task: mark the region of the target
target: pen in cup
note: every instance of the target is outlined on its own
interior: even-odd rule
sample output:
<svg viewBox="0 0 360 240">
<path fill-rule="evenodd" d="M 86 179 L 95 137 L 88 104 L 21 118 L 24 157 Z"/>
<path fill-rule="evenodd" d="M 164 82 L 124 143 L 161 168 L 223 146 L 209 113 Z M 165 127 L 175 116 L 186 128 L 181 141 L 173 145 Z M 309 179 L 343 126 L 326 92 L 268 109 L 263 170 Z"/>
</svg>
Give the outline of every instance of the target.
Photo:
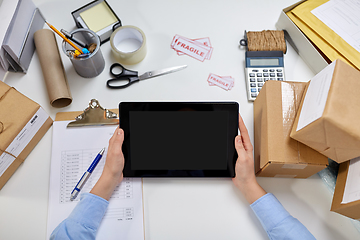
<svg viewBox="0 0 360 240">
<path fill-rule="evenodd" d="M 88 53 L 89 53 L 88 49 L 85 48 L 81 49 L 78 47 L 72 42 L 68 39 L 59 31 L 53 26 L 46 21 L 44 22 L 55 32 L 69 44 L 74 48 L 80 52 L 81 54 Z"/>
<path fill-rule="evenodd" d="M 93 171 L 102 157 L 105 150 L 105 148 L 103 148 L 97 155 L 87 170 L 82 176 L 75 187 L 71 193 L 70 200 L 73 201 L 77 196 L 87 181 L 91 175 Z"/>
<path fill-rule="evenodd" d="M 68 32 L 66 30 L 62 29 L 61 28 L 61 32 L 65 35 L 64 36 L 67 38 L 71 40 L 83 48 L 88 48 L 85 43 L 80 40 L 77 38 L 76 38 Z"/>
</svg>

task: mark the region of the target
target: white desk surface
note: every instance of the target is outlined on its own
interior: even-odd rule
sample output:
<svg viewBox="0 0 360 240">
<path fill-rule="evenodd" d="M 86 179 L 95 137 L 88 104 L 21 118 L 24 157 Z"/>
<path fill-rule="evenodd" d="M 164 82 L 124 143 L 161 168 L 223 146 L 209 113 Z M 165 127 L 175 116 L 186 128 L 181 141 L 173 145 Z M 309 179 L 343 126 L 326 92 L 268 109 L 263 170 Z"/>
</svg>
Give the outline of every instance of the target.
<svg viewBox="0 0 360 240">
<path fill-rule="evenodd" d="M 96 98 L 104 108 L 117 108 L 120 101 L 208 101 L 237 101 L 240 105 L 240 110 L 253 142 L 253 104 L 247 101 L 244 78 L 244 58 L 245 50 L 239 48 L 238 43 L 245 31 L 273 30 L 282 9 L 293 4 L 297 0 L 280 0 L 276 1 L 256 0 L 249 1 L 243 0 L 211 0 L 207 1 L 193 0 L 172 1 L 166 0 L 143 0 L 125 1 L 107 0 L 124 25 L 134 25 L 143 30 L 147 38 L 148 51 L 146 57 L 141 63 L 126 67 L 143 72 L 173 66 L 187 64 L 188 68 L 179 72 L 141 82 L 122 90 L 111 90 L 106 87 L 106 80 L 110 79 L 109 68 L 115 60 L 111 52 L 110 42 L 104 44 L 101 48 L 106 64 L 104 71 L 97 77 L 90 79 L 79 77 L 75 72 L 68 58 L 61 52 L 62 57 L 74 101 L 68 107 L 57 109 L 50 105 L 37 54 L 35 53 L 27 74 L 9 73 L 5 82 L 41 105 L 54 120 L 58 111 L 79 111 L 86 108 L 90 99 Z M 267 235 L 246 201 L 239 191 L 233 185 L 231 179 L 144 179 L 143 191 L 144 197 L 145 239 L 198 239 L 266 239 Z M 0 239 L 45 239 L 46 234 L 49 176 L 52 135 L 52 127 L 42 139 L 0 192 Z M 307 179 L 257 178 L 260 184 L 266 191 L 274 193 L 287 210 L 304 224 L 317 239 L 360 239 L 360 234 L 347 217 L 329 211 L 333 197 L 320 178 L 317 174 Z M 75 25 L 70 12 L 86 4 L 90 0 L 33 0 L 48 21 L 58 29 L 73 30 Z M 175 33 L 190 38 L 209 37 L 214 48 L 211 60 L 199 61 L 187 56 L 179 56 L 169 46 Z M 287 80 L 308 81 L 314 74 L 289 45 L 285 60 L 285 71 Z M 207 78 L 210 73 L 235 78 L 235 86 L 230 92 L 214 86 L 208 86 Z M 57 41 L 60 49 L 61 40 L 57 35 Z"/>
</svg>

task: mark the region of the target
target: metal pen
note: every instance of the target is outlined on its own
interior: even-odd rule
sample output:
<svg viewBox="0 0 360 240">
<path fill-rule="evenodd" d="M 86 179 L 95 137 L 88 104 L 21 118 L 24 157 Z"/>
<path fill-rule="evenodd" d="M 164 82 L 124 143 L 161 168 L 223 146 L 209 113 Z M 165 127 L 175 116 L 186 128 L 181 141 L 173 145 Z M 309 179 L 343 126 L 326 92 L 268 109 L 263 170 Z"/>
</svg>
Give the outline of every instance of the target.
<svg viewBox="0 0 360 240">
<path fill-rule="evenodd" d="M 105 150 L 105 148 L 103 148 L 97 155 L 87 170 L 82 176 L 75 187 L 71 193 L 71 195 L 70 200 L 73 201 L 77 196 L 85 184 L 88 179 L 91 175 L 93 171 L 102 157 Z"/>
</svg>

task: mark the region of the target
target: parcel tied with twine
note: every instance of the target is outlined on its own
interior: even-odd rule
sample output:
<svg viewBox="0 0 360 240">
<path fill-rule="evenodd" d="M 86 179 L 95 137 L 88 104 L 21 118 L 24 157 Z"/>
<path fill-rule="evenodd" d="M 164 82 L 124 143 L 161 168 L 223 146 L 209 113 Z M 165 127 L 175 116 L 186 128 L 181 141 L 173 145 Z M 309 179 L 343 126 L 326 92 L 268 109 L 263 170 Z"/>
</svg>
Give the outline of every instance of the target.
<svg viewBox="0 0 360 240">
<path fill-rule="evenodd" d="M 0 189 L 1 189 L 32 150 L 51 126 L 53 121 L 40 105 L 23 95 L 15 89 L 0 81 Z"/>
</svg>

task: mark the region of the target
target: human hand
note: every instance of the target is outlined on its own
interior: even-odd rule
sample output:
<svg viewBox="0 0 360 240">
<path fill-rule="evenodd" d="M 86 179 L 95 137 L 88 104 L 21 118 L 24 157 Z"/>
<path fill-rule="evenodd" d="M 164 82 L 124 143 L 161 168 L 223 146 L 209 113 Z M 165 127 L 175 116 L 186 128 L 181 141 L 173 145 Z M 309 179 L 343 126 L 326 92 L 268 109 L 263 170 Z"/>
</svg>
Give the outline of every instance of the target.
<svg viewBox="0 0 360 240">
<path fill-rule="evenodd" d="M 101 197 L 107 200 L 109 200 L 116 186 L 121 182 L 123 178 L 124 158 L 122 151 L 122 146 L 124 138 L 124 131 L 120 128 L 118 126 L 113 135 L 109 141 L 109 146 L 108 148 L 106 160 L 103 171 L 98 181 L 90 192 Z"/>
<path fill-rule="evenodd" d="M 103 175 L 108 175 L 112 177 L 117 184 L 115 185 L 117 185 L 121 182 L 123 178 L 124 158 L 122 151 L 122 146 L 124 138 L 124 131 L 120 128 L 118 126 L 113 135 L 109 141 L 109 145 L 105 164 L 103 171 Z"/>
<path fill-rule="evenodd" d="M 254 164 L 253 149 L 247 129 L 240 115 L 239 116 L 239 125 L 240 135 L 236 136 L 235 141 L 235 148 L 238 154 L 238 158 L 235 167 L 235 172 L 236 176 L 232 180 L 235 185 L 243 194 L 247 200 L 250 204 L 252 203 L 262 196 L 266 194 L 266 193 L 257 182 L 255 175 L 254 168 Z"/>
</svg>

